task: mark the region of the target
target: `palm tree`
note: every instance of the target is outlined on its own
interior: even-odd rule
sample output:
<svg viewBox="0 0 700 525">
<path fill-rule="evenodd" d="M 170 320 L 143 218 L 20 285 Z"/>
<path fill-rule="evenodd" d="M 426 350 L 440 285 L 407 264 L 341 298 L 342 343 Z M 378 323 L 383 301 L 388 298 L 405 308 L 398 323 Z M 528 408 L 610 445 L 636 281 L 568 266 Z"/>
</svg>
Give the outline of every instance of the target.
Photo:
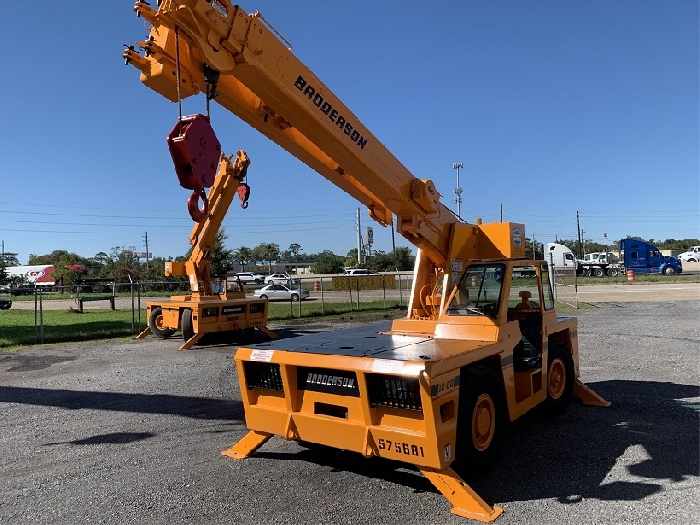
<svg viewBox="0 0 700 525">
<path fill-rule="evenodd" d="M 268 273 L 272 274 L 271 262 L 280 258 L 280 250 L 279 245 L 273 243 L 269 243 L 264 245 L 263 249 L 264 259 L 268 261 Z"/>
<path fill-rule="evenodd" d="M 242 267 L 242 272 L 245 272 L 245 265 L 252 260 L 252 250 L 246 246 L 242 246 L 235 250 L 232 255 L 233 260 L 237 261 Z"/>
<path fill-rule="evenodd" d="M 291 254 L 293 260 L 296 260 L 302 248 L 301 247 L 298 243 L 293 243 L 289 246 L 288 250 Z"/>
</svg>

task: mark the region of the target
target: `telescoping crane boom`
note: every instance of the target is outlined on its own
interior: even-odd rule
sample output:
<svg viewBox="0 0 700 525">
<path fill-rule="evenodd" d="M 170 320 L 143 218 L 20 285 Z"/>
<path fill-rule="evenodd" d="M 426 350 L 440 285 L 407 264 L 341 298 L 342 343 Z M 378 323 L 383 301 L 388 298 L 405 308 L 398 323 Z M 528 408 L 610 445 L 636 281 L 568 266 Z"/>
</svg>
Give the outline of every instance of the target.
<svg viewBox="0 0 700 525">
<path fill-rule="evenodd" d="M 238 459 L 248 457 L 274 435 L 415 464 L 453 505 L 452 513 L 481 521 L 494 521 L 503 511 L 486 503 L 461 479 L 483 474 L 495 461 L 506 424 L 535 408 L 552 417 L 564 412 L 574 393 L 588 405 L 610 405 L 579 381 L 577 319 L 557 316 L 545 260 L 525 260 L 524 225 L 515 223 L 465 224 L 443 205 L 432 181 L 413 176 L 334 94 L 291 52 L 291 48 L 257 11 L 251 14 L 225 0 L 162 0 L 156 9 L 138 1 L 134 11 L 152 24 L 148 38 L 124 52 L 125 60 L 140 70 L 142 82 L 171 101 L 203 92 L 365 205 L 373 220 L 388 226 L 396 215 L 396 231 L 418 247 L 407 316 L 403 319 L 261 345 L 239 347 L 235 356 L 249 433 L 223 454 Z"/>
</svg>

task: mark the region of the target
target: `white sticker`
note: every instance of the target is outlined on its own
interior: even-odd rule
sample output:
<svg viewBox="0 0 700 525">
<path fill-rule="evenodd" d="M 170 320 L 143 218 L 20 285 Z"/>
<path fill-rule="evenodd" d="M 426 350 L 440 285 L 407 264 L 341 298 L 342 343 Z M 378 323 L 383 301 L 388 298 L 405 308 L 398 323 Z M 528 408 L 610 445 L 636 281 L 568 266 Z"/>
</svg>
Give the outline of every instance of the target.
<svg viewBox="0 0 700 525">
<path fill-rule="evenodd" d="M 394 373 L 401 372 L 404 367 L 404 362 L 402 361 L 379 359 L 375 359 L 372 368 L 372 372 L 381 372 Z"/>
<path fill-rule="evenodd" d="M 444 460 L 446 463 L 450 461 L 451 459 L 451 446 L 450 444 L 446 444 L 444 448 Z"/>
<path fill-rule="evenodd" d="M 214 0 L 211 2 L 213 8 L 222 18 L 226 19 L 228 16 L 228 10 L 224 4 L 218 0 Z"/>
<path fill-rule="evenodd" d="M 254 350 L 251 354 L 250 361 L 259 361 L 270 362 L 274 354 L 274 350 Z"/>
</svg>

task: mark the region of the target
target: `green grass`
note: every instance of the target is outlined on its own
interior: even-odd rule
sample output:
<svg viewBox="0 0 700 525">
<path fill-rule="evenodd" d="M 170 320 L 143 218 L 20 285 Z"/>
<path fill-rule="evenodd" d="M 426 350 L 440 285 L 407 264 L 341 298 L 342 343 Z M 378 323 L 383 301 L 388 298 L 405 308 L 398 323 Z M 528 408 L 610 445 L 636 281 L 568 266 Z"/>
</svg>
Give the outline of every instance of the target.
<svg viewBox="0 0 700 525">
<path fill-rule="evenodd" d="M 132 328 L 132 310 L 89 309 L 81 313 L 70 312 L 66 310 L 43 310 L 43 342 L 49 344 L 127 337 L 133 337 L 146 327 L 146 310 L 141 311 L 140 324 L 137 310 Z M 356 303 L 326 303 L 323 308 L 319 302 L 301 302 L 301 319 L 299 313 L 299 303 L 269 303 L 268 320 L 290 322 L 321 318 L 329 321 L 367 318 L 377 319 L 402 316 L 406 310 L 406 306 L 387 301 L 385 309 L 383 301 L 361 303 L 358 311 Z M 39 329 L 35 330 L 35 315 L 33 310 L 19 310 L 12 309 L 0 311 L 0 351 L 12 351 L 41 342 L 41 335 Z"/>
<path fill-rule="evenodd" d="M 630 285 L 636 283 L 662 283 L 685 282 L 695 283 L 700 281 L 700 275 L 674 275 L 668 276 L 660 274 L 636 274 L 633 282 L 629 282 L 626 275 L 620 275 L 616 277 L 578 277 L 576 282 L 580 285 L 597 284 L 620 284 L 629 283 Z"/>
<path fill-rule="evenodd" d="M 131 336 L 138 332 L 139 328 L 137 324 L 132 328 L 132 310 L 120 310 L 96 309 L 78 313 L 56 310 L 43 310 L 43 339 L 45 343 L 57 343 L 125 337 Z M 12 309 L 0 311 L 0 349 L 6 350 L 41 342 L 41 333 L 38 327 L 35 332 L 35 314 L 33 310 L 17 310 Z M 145 323 L 145 309 L 141 315 L 141 322 Z M 138 312 L 136 312 L 136 324 L 138 321 Z"/>
</svg>

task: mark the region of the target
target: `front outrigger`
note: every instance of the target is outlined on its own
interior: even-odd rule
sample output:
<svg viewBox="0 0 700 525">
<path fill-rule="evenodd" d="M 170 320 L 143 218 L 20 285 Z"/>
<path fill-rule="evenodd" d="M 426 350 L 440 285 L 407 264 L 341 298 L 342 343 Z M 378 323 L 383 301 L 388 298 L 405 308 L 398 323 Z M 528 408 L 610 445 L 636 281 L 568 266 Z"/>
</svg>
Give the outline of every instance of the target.
<svg viewBox="0 0 700 525">
<path fill-rule="evenodd" d="M 143 56 L 130 46 L 124 53 L 125 61 L 140 70 L 143 83 L 172 101 L 203 92 L 366 206 L 370 216 L 382 225 L 396 224 L 396 231 L 418 248 L 407 314 L 404 319 L 238 348 L 235 358 L 249 433 L 223 454 L 238 459 L 250 456 L 273 435 L 414 464 L 452 504 L 454 514 L 490 523 L 503 511 L 486 503 L 462 480 L 484 474 L 496 461 L 506 424 L 535 409 L 548 418 L 562 414 L 575 394 L 586 404 L 605 407 L 610 404 L 580 382 L 577 318 L 557 316 L 546 261 L 526 259 L 524 225 L 515 223 L 466 224 L 443 204 L 432 180 L 412 175 L 310 69 L 291 52 L 291 48 L 258 12 L 251 14 L 225 0 L 163 0 L 156 9 L 137 1 L 135 11 L 153 24 L 148 38 L 139 43 Z"/>
</svg>

